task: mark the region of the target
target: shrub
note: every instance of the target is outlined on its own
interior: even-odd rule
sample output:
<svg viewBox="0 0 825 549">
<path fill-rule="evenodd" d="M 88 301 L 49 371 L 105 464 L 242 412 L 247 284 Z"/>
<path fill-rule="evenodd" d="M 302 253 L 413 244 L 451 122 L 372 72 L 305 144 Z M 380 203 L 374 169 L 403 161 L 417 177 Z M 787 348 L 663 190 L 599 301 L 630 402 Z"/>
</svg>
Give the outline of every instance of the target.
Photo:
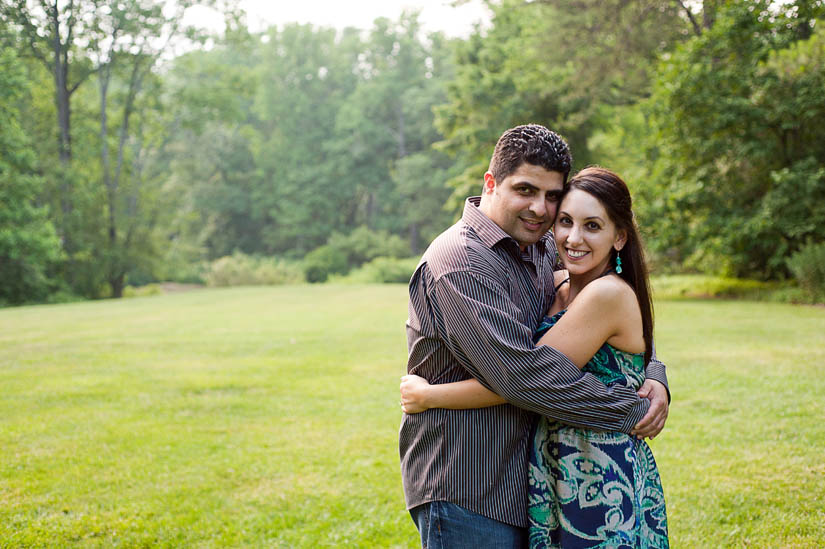
<svg viewBox="0 0 825 549">
<path fill-rule="evenodd" d="M 124 288 L 123 293 L 123 298 L 141 297 L 157 295 L 161 295 L 163 291 L 160 285 L 156 283 L 152 283 L 141 286 L 133 286 L 129 285 Z"/>
<path fill-rule="evenodd" d="M 732 298 L 763 299 L 769 297 L 777 288 L 777 284 L 753 280 L 703 275 L 668 275 L 664 276 L 651 277 L 651 281 L 654 297 L 658 299 L 697 298 Z"/>
<path fill-rule="evenodd" d="M 385 231 L 375 231 L 363 226 L 354 230 L 347 235 L 339 234 L 333 234 L 326 244 L 346 254 L 348 267 L 352 269 L 379 257 L 400 258 L 407 256 L 410 252 L 409 245 L 397 235 L 393 235 Z"/>
<path fill-rule="evenodd" d="M 212 262 L 208 267 L 204 279 L 208 286 L 275 285 L 299 283 L 305 281 L 299 264 L 277 258 L 259 257 L 247 255 L 240 252 L 236 252 L 229 256 L 224 256 Z"/>
<path fill-rule="evenodd" d="M 79 302 L 84 301 L 86 298 L 70 291 L 64 288 L 62 288 L 54 293 L 50 294 L 45 302 L 51 304 L 59 304 Z"/>
<path fill-rule="evenodd" d="M 358 267 L 379 257 L 390 258 L 401 258 L 409 254 L 409 246 L 404 240 L 385 231 L 374 231 L 364 227 L 359 227 L 347 235 L 336 233 L 329 238 L 326 244 L 308 253 L 304 259 L 304 272 L 307 282 L 325 282 L 330 276 L 343 275 Z"/>
<path fill-rule="evenodd" d="M 765 299 L 767 301 L 783 303 L 806 304 L 812 304 L 816 301 L 810 297 L 804 290 L 796 286 L 785 286 L 773 292 Z"/>
<path fill-rule="evenodd" d="M 349 268 L 346 253 L 339 249 L 328 245 L 324 245 L 307 254 L 304 260 L 304 275 L 307 281 L 312 283 L 325 282 L 332 274 L 342 274 L 347 272 Z"/>
<path fill-rule="evenodd" d="M 816 244 L 809 243 L 799 251 L 793 254 L 787 261 L 787 265 L 800 287 L 810 299 L 816 302 L 825 302 L 825 242 Z"/>
<path fill-rule="evenodd" d="M 334 279 L 335 282 L 348 283 L 408 283 L 419 261 L 417 257 L 400 259 L 396 258 L 378 257 L 359 268 L 351 272 L 345 277 Z"/>
</svg>

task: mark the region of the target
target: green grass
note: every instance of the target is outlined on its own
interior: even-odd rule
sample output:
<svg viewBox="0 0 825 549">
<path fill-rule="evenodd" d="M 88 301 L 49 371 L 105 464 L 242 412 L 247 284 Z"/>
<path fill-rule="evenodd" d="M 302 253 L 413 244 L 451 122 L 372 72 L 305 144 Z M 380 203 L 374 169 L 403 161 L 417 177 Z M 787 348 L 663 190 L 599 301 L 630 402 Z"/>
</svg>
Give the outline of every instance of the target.
<svg viewBox="0 0 825 549">
<path fill-rule="evenodd" d="M 398 403 L 397 384 L 405 363 L 406 288 L 402 285 L 340 286 L 326 285 L 208 290 L 124 300 L 0 309 L 0 546 L 136 546 L 415 547 L 416 533 L 403 504 L 397 456 Z M 825 541 L 825 459 L 825 379 L 820 370 L 825 361 L 825 309 L 742 301 L 664 301 L 657 303 L 657 349 L 667 363 L 674 398 L 666 431 L 652 443 L 665 485 L 673 547 L 821 547 Z"/>
</svg>

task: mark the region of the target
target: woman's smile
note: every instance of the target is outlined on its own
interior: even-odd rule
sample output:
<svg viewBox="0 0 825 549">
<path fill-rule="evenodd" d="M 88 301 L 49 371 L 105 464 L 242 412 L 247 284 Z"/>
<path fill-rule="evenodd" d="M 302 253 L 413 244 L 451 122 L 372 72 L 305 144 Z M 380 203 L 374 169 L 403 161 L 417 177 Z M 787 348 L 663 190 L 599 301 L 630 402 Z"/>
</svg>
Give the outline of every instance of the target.
<svg viewBox="0 0 825 549">
<path fill-rule="evenodd" d="M 570 259 L 573 260 L 579 259 L 583 257 L 590 252 L 586 251 L 580 250 L 574 250 L 567 248 L 566 251 L 567 254 Z"/>
</svg>

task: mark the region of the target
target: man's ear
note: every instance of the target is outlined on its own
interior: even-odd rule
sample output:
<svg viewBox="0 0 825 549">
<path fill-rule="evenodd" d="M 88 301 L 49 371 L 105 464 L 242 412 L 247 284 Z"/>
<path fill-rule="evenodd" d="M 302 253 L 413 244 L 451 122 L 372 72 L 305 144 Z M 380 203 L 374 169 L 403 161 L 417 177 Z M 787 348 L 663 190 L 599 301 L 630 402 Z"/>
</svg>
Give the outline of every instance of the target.
<svg viewBox="0 0 825 549">
<path fill-rule="evenodd" d="M 483 194 L 492 194 L 495 189 L 496 183 L 495 179 L 493 175 L 490 171 L 486 171 L 484 175 L 484 179 Z"/>
<path fill-rule="evenodd" d="M 618 231 L 617 230 L 617 235 L 613 246 L 616 251 L 620 251 L 625 245 L 627 240 L 627 231 L 623 229 Z"/>
</svg>

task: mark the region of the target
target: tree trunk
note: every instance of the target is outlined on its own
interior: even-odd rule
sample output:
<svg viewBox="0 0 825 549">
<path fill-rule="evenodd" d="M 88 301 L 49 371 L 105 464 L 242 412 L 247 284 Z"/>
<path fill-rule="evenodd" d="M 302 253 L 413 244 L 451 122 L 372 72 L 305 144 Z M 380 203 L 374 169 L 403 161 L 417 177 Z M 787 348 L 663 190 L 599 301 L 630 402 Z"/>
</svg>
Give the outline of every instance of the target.
<svg viewBox="0 0 825 549">
<path fill-rule="evenodd" d="M 715 22 L 717 7 L 718 0 L 704 0 L 703 5 L 703 26 L 705 30 L 710 30 Z"/>
<path fill-rule="evenodd" d="M 694 29 L 694 33 L 699 37 L 702 33 L 702 28 L 699 24 L 690 8 L 687 6 L 683 0 L 677 0 L 677 2 L 685 13 Z"/>
<path fill-rule="evenodd" d="M 398 126 L 398 158 L 403 158 L 407 156 L 406 146 L 405 125 L 405 118 L 403 110 L 403 105 L 399 105 L 397 110 Z"/>
<path fill-rule="evenodd" d="M 124 276 L 120 258 L 121 254 L 116 251 L 118 245 L 117 224 L 117 214 L 116 210 L 117 202 L 117 181 L 112 179 L 108 137 L 108 111 L 107 107 L 108 87 L 111 75 L 111 63 L 101 66 L 99 73 L 100 91 L 100 122 L 101 160 L 103 184 L 106 190 L 108 211 L 108 225 L 107 230 L 109 254 L 108 277 L 113 299 L 122 297 L 123 283 Z"/>
<path fill-rule="evenodd" d="M 419 228 L 418 223 L 412 223 L 409 228 L 409 238 L 410 248 L 412 253 L 417 255 L 419 252 Z"/>
<path fill-rule="evenodd" d="M 110 71 L 110 67 L 103 67 L 100 72 L 100 114 L 101 120 L 100 131 L 102 172 L 103 182 L 107 192 L 107 200 L 109 212 L 108 219 L 109 226 L 108 226 L 110 245 L 114 245 L 116 238 L 116 213 L 115 209 L 116 193 L 116 183 L 112 181 L 109 153 L 108 135 L 108 123 L 107 100 Z"/>
<path fill-rule="evenodd" d="M 53 76 L 55 83 L 55 101 L 57 109 L 58 125 L 58 148 L 60 168 L 60 200 L 62 216 L 60 228 L 64 248 L 70 255 L 73 250 L 73 243 L 69 221 L 73 209 L 71 176 L 70 176 L 72 152 L 71 147 L 70 119 L 71 115 L 70 106 L 70 92 L 68 84 L 68 44 L 61 44 L 57 1 L 50 12 L 52 29 Z"/>
<path fill-rule="evenodd" d="M 112 291 L 112 297 L 117 298 L 121 297 L 125 278 L 124 270 L 128 264 L 129 247 L 131 243 L 131 231 L 127 231 L 127 238 L 118 243 L 117 212 L 118 193 L 123 172 L 125 147 L 129 136 L 129 125 L 134 108 L 135 100 L 141 88 L 144 73 L 141 70 L 141 58 L 138 54 L 134 59 L 127 95 L 120 126 L 117 155 L 117 163 L 114 174 L 111 173 L 108 140 L 107 95 L 111 74 L 111 63 L 113 52 L 110 52 L 110 63 L 101 68 L 100 74 L 101 98 L 101 128 L 103 176 L 108 198 L 109 214 L 109 244 L 112 256 L 120 258 L 110 268 L 118 274 L 109 278 Z M 134 210 L 136 210 L 137 197 L 129 197 L 135 200 Z M 135 220 L 126 220 L 133 224 Z M 145 67 L 146 71 L 151 65 Z M 119 246 L 118 252 L 114 253 Z"/>
<path fill-rule="evenodd" d="M 65 169 L 71 158 L 70 117 L 70 108 L 69 101 L 71 93 L 68 84 L 68 49 L 70 45 L 61 42 L 58 8 L 56 0 L 54 5 L 50 11 L 52 29 L 52 50 L 54 58 L 53 67 L 56 90 L 56 101 L 59 131 L 59 158 Z"/>
<path fill-rule="evenodd" d="M 368 191 L 367 196 L 367 201 L 365 211 L 365 224 L 368 228 L 372 228 L 372 222 L 374 213 L 375 203 L 375 197 L 373 192 Z"/>
<path fill-rule="evenodd" d="M 121 272 L 120 273 L 109 278 L 109 282 L 112 293 L 113 298 L 123 298 L 123 291 L 125 284 L 125 273 Z"/>
</svg>

